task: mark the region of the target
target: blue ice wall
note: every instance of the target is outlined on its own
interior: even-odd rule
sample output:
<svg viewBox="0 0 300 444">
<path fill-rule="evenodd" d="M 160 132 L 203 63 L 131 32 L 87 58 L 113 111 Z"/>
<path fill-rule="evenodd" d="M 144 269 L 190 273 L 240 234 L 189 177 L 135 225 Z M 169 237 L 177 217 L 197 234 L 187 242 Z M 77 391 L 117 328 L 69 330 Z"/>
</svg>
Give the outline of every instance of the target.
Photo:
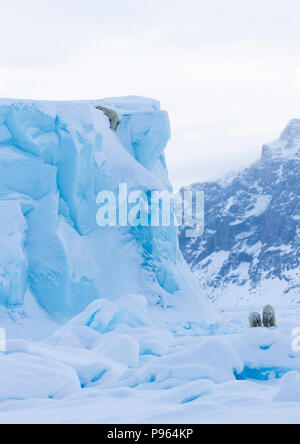
<svg viewBox="0 0 300 444">
<path fill-rule="evenodd" d="M 120 182 L 127 183 L 128 192 L 138 189 L 148 193 L 152 190 L 171 190 L 163 151 L 170 137 L 170 126 L 168 114 L 161 110 L 158 102 L 150 99 L 130 97 L 86 102 L 44 102 L 0 100 L 0 223 L 1 231 L 0 278 L 0 304 L 10 307 L 24 304 L 25 291 L 30 290 L 39 305 L 51 316 L 64 320 L 80 312 L 93 300 L 100 297 L 112 300 L 131 293 L 140 293 L 146 296 L 151 306 L 174 309 L 181 305 L 181 316 L 185 309 L 199 318 L 214 317 L 213 312 L 199 295 L 198 290 L 179 250 L 177 238 L 177 229 L 173 227 L 120 227 L 102 229 L 96 223 L 97 204 L 96 197 L 101 190 L 117 191 Z M 107 116 L 95 108 L 99 104 L 116 110 L 121 120 L 116 133 L 111 130 Z"/>
</svg>

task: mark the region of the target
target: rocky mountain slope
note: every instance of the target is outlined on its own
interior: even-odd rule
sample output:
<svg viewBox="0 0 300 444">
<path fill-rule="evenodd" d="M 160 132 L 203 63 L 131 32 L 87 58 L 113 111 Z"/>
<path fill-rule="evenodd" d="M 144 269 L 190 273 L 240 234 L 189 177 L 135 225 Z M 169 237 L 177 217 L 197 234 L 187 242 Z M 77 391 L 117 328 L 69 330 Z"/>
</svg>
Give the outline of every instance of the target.
<svg viewBox="0 0 300 444">
<path fill-rule="evenodd" d="M 300 302 L 300 132 L 300 120 L 295 119 L 288 124 L 278 140 L 264 146 L 260 160 L 240 173 L 215 182 L 193 184 L 189 189 L 203 190 L 205 194 L 205 231 L 201 237 L 189 239 L 185 237 L 183 229 L 180 233 L 180 246 L 186 260 L 197 277 L 204 293 L 211 299 L 221 304 L 252 303 L 271 301 L 279 303 L 292 302 Z"/>
</svg>

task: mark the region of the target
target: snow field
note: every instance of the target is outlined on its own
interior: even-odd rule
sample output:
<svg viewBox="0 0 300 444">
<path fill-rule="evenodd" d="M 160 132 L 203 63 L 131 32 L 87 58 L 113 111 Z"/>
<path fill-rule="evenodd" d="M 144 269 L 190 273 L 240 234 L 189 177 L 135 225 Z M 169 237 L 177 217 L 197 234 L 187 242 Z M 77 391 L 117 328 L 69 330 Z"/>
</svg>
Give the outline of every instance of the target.
<svg viewBox="0 0 300 444">
<path fill-rule="evenodd" d="M 288 312 L 279 312 L 279 327 L 270 329 L 260 328 L 251 330 L 247 325 L 247 310 L 241 311 L 238 325 L 235 312 L 224 311 L 224 324 L 229 329 L 213 336 L 198 335 L 196 331 L 190 330 L 184 335 L 177 336 L 165 330 L 160 331 L 149 319 L 146 300 L 142 296 L 130 295 L 113 303 L 102 300 L 95 301 L 80 314 L 46 340 L 37 342 L 21 340 L 8 340 L 6 353 L 0 355 L 1 368 L 5 370 L 0 385 L 0 422 L 19 420 L 26 422 L 165 422 L 259 422 L 294 421 L 300 406 L 300 353 L 292 350 L 292 330 L 300 319 L 299 306 Z M 124 322 L 125 305 L 127 314 Z"/>
</svg>

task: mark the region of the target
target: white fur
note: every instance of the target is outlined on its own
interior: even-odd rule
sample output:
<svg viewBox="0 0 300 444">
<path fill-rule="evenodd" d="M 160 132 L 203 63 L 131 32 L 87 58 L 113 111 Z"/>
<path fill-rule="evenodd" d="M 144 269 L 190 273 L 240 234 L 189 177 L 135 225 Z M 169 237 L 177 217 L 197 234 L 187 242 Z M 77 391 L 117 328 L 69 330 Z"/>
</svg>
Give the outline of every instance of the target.
<svg viewBox="0 0 300 444">
<path fill-rule="evenodd" d="M 276 322 L 275 311 L 271 305 L 266 305 L 263 311 L 263 325 L 266 327 L 271 327 L 276 326 Z"/>
<path fill-rule="evenodd" d="M 98 106 L 95 108 L 101 111 L 109 118 L 110 122 L 110 127 L 115 133 L 120 122 L 120 119 L 117 113 L 117 112 L 112 109 L 102 106 Z"/>
<path fill-rule="evenodd" d="M 250 327 L 252 328 L 257 327 L 261 327 L 262 325 L 262 320 L 260 314 L 257 312 L 251 312 L 249 315 L 249 319 Z"/>
</svg>

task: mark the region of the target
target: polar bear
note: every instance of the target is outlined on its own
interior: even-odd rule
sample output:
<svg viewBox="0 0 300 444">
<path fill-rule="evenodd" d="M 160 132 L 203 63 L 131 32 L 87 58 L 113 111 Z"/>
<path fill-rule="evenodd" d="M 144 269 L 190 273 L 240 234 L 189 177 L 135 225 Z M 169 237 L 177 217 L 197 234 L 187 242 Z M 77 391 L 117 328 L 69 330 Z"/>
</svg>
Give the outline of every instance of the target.
<svg viewBox="0 0 300 444">
<path fill-rule="evenodd" d="M 271 305 L 268 305 L 264 307 L 263 314 L 263 325 L 266 327 L 271 327 L 276 326 L 276 324 L 275 311 Z"/>
<path fill-rule="evenodd" d="M 249 315 L 249 319 L 250 327 L 252 328 L 257 327 L 261 327 L 262 325 L 262 320 L 260 314 L 257 312 L 251 312 Z"/>
<path fill-rule="evenodd" d="M 101 111 L 109 118 L 110 122 L 110 127 L 115 133 L 120 122 L 120 119 L 117 113 L 117 112 L 112 109 L 102 106 L 98 106 L 95 108 Z"/>
</svg>

